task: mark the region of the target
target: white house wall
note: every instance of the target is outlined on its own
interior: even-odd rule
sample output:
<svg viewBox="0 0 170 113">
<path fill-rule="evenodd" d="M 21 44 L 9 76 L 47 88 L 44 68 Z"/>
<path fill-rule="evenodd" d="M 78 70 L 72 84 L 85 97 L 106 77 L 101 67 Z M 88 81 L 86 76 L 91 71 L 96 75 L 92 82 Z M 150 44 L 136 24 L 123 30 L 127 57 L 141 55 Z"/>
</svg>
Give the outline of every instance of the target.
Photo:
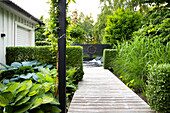
<svg viewBox="0 0 170 113">
<path fill-rule="evenodd" d="M 5 32 L 6 36 L 5 38 L 0 37 L 0 62 L 5 63 L 5 57 L 6 51 L 6 47 L 14 47 L 18 46 L 16 41 L 17 35 L 16 29 L 17 27 L 21 27 L 25 28 L 29 30 L 30 41 L 29 45 L 27 43 L 27 46 L 31 46 L 35 46 L 35 37 L 34 26 L 36 22 L 20 13 L 17 11 L 16 11 L 8 6 L 0 2 L 0 34 Z"/>
</svg>

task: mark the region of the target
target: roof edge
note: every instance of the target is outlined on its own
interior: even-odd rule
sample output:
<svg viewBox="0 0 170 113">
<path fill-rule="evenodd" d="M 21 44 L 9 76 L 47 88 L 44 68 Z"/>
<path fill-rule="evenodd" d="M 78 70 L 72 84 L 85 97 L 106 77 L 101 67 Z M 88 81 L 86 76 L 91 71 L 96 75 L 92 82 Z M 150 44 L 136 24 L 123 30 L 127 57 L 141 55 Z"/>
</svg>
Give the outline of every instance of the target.
<svg viewBox="0 0 170 113">
<path fill-rule="evenodd" d="M 23 9 L 19 6 L 13 2 L 9 0 L 2 0 L 2 2 L 10 6 L 18 11 L 28 17 L 32 19 L 41 25 L 45 25 L 42 21 L 38 19 Z"/>
</svg>

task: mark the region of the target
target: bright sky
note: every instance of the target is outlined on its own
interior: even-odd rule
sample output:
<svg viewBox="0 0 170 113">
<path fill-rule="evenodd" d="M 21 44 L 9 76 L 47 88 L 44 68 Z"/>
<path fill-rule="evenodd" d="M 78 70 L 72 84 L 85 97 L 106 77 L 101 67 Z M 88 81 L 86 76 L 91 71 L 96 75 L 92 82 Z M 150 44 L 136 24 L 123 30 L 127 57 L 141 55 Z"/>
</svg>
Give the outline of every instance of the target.
<svg viewBox="0 0 170 113">
<path fill-rule="evenodd" d="M 45 19 L 49 17 L 48 13 L 50 5 L 46 3 L 49 0 L 10 0 L 12 1 L 28 12 L 34 16 L 38 18 L 40 18 L 43 14 Z M 80 12 L 82 12 L 86 15 L 90 15 L 88 14 L 92 13 L 92 17 L 93 17 L 95 22 L 96 22 L 97 16 L 100 12 L 99 6 L 100 4 L 99 0 L 76 0 L 76 4 L 72 3 L 69 6 L 69 10 L 71 11 L 75 11 L 73 10 L 77 9 L 80 15 Z"/>
</svg>

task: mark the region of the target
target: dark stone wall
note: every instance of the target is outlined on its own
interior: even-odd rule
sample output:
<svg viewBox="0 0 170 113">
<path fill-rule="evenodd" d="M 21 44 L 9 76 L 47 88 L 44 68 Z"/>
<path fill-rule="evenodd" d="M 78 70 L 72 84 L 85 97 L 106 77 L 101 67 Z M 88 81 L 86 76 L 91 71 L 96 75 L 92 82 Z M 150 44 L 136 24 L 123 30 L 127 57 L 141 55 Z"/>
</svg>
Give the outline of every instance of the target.
<svg viewBox="0 0 170 113">
<path fill-rule="evenodd" d="M 111 49 L 112 47 L 108 44 L 74 44 L 74 46 L 82 46 L 83 48 L 83 54 L 86 55 L 91 55 L 89 56 L 94 55 L 98 55 L 102 56 L 103 54 L 104 49 Z M 96 51 L 95 53 L 93 52 Z M 90 52 L 92 53 L 89 53 Z"/>
</svg>

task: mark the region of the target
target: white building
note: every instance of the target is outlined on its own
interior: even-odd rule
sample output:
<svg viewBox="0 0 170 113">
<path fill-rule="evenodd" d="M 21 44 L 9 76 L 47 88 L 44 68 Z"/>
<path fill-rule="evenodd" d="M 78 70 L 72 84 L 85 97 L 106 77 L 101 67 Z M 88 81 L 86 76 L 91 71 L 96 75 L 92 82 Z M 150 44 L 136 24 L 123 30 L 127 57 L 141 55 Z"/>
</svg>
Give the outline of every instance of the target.
<svg viewBox="0 0 170 113">
<path fill-rule="evenodd" d="M 0 0 L 0 62 L 2 63 L 6 63 L 5 58 L 6 51 L 6 47 L 10 47 L 25 46 L 35 46 L 35 28 L 34 28 L 36 24 L 43 25 L 43 23 L 38 19 L 33 16 L 17 5 L 9 0 Z"/>
</svg>

